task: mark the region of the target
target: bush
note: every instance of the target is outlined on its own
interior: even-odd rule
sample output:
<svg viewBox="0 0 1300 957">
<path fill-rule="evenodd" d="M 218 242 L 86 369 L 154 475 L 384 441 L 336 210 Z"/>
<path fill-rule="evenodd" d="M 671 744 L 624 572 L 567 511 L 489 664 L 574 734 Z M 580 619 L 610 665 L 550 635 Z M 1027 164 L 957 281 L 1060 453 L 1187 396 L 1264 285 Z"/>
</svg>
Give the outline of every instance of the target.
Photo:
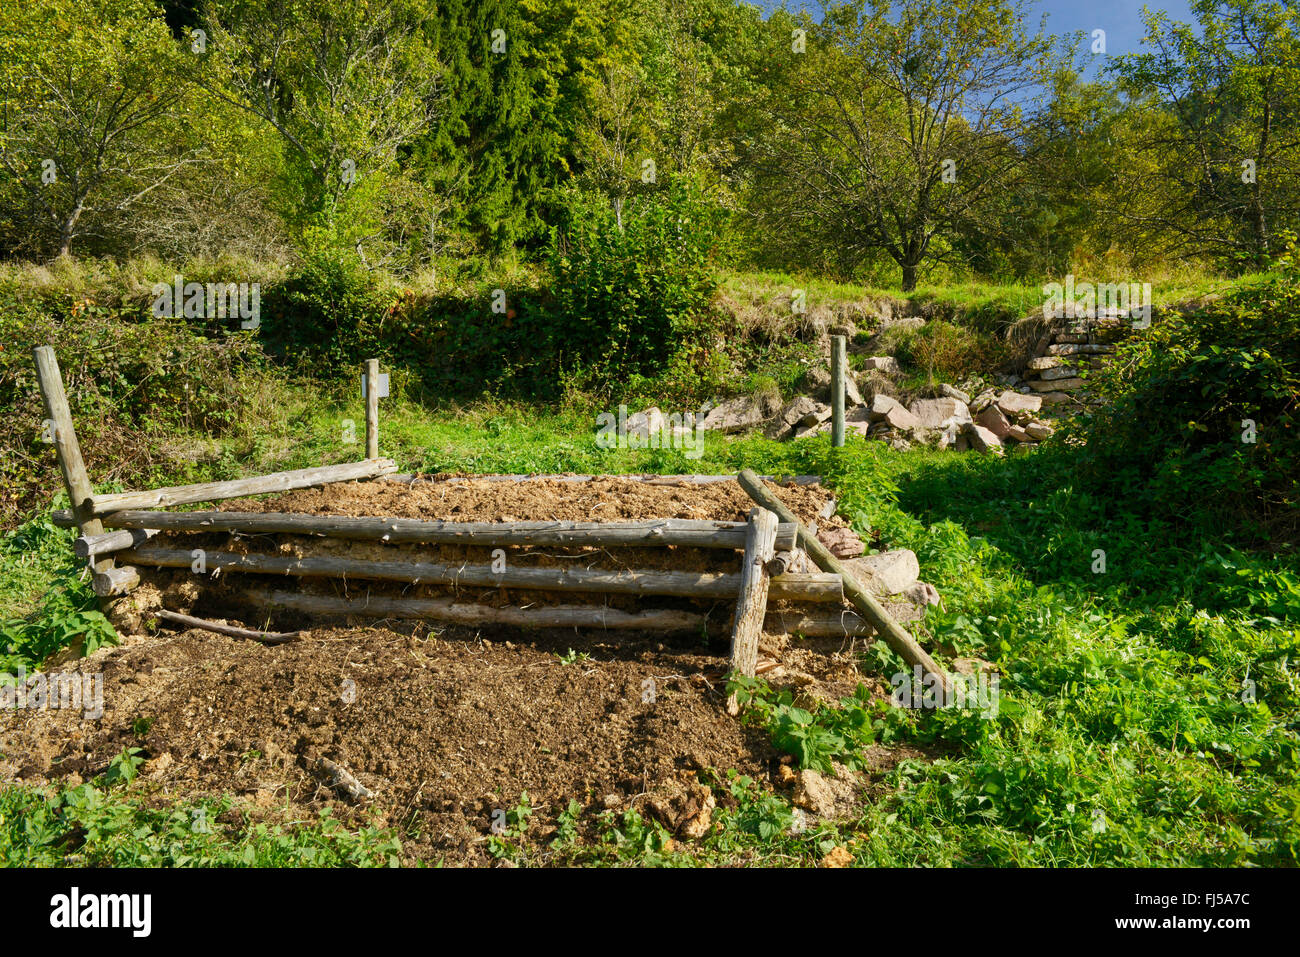
<svg viewBox="0 0 1300 957">
<path fill-rule="evenodd" d="M 655 376 L 667 370 L 674 356 L 685 352 L 707 366 L 714 320 L 708 306 L 717 287 L 712 268 L 719 215 L 689 182 L 677 178 L 664 191 L 636 197 L 626 203 L 621 230 L 607 199 L 575 192 L 567 194 L 566 223 L 551 246 L 549 261 L 553 278 L 552 333 L 562 369 L 584 372 L 590 386 L 608 392 L 630 375 Z"/>
<path fill-rule="evenodd" d="M 1156 511 L 1176 516 L 1198 513 L 1215 523 L 1228 515 L 1238 524 L 1290 538 L 1300 526 L 1298 483 L 1300 479 L 1300 297 L 1294 275 L 1284 275 L 1269 284 L 1197 308 L 1171 312 L 1144 336 L 1125 343 L 1096 381 L 1108 403 L 1085 422 L 1082 432 L 1087 444 L 1084 459 L 1089 477 L 1111 495 L 1140 498 Z"/>
<path fill-rule="evenodd" d="M 902 335 L 896 348 L 896 355 L 900 362 L 926 375 L 928 381 L 955 382 L 973 373 L 985 373 L 1003 364 L 1008 356 L 1007 346 L 992 333 L 979 331 L 942 320 L 932 320 L 915 332 Z"/>
<path fill-rule="evenodd" d="M 283 282 L 269 289 L 263 296 L 261 337 L 268 351 L 302 370 L 330 375 L 353 370 L 362 361 L 379 356 L 385 357 L 383 319 L 388 305 L 373 278 L 355 253 L 329 246 L 307 255 Z"/>
</svg>

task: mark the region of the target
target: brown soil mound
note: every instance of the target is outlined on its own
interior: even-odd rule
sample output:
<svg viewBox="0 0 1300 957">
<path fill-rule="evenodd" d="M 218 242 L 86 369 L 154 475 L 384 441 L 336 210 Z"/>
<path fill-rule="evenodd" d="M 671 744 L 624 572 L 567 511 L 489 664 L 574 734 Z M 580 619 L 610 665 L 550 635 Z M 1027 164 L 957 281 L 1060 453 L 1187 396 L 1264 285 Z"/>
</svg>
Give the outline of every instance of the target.
<svg viewBox="0 0 1300 957">
<path fill-rule="evenodd" d="M 230 511 L 276 511 L 462 521 L 629 521 L 659 518 L 674 518 L 721 521 L 743 521 L 755 504 L 735 480 L 703 484 L 661 485 L 615 476 L 598 476 L 586 481 L 539 480 L 522 482 L 490 480 L 466 476 L 405 482 L 386 479 L 294 491 L 255 501 L 240 499 L 221 506 Z M 767 483 L 768 487 L 805 523 L 817 522 L 824 527 L 846 524 L 840 518 L 818 519 L 817 514 L 831 497 L 825 487 Z"/>
<path fill-rule="evenodd" d="M 590 811 L 648 806 L 665 787 L 703 769 L 735 769 L 760 781 L 776 781 L 779 765 L 765 732 L 743 726 L 722 711 L 723 651 L 665 645 L 651 636 L 606 642 L 566 636 L 521 644 L 450 629 L 425 639 L 379 628 L 315 632 L 299 642 L 270 647 L 195 631 L 140 639 L 67 666 L 104 675 L 104 715 L 96 721 L 66 710 L 0 712 L 0 779 L 73 784 L 100 774 L 124 747 L 143 747 L 148 760 L 132 788 L 152 791 L 157 800 L 227 793 L 258 818 L 303 818 L 330 806 L 338 817 L 359 823 L 369 812 L 407 836 L 410 857 L 461 864 L 489 864 L 487 841 L 494 812 L 513 807 L 525 790 L 538 812 L 529 834 L 529 860 L 546 863 L 546 834 L 557 811 L 573 799 Z M 787 650 L 782 656 L 805 693 L 848 694 L 861 678 L 839 644 Z M 374 794 L 359 806 L 341 797 L 318 767 L 322 757 L 343 766 Z M 591 656 L 565 664 L 560 658 L 572 645 Z M 893 765 L 896 753 L 878 748 L 881 767 Z"/>
</svg>

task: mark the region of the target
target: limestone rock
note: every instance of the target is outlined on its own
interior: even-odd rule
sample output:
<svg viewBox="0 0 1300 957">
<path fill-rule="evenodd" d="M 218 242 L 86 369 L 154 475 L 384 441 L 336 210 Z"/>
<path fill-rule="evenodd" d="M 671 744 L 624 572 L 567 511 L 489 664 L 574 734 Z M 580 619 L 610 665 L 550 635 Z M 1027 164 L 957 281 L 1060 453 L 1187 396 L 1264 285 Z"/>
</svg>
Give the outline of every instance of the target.
<svg viewBox="0 0 1300 957">
<path fill-rule="evenodd" d="M 776 411 L 770 398 L 760 397 L 742 396 L 720 403 L 709 412 L 699 427 L 704 430 L 719 431 L 728 434 L 745 431 L 759 426 Z"/>
<path fill-rule="evenodd" d="M 836 809 L 835 793 L 820 773 L 810 769 L 802 769 L 798 773 L 793 800 L 796 805 L 813 812 L 822 817 L 833 817 Z"/>
<path fill-rule="evenodd" d="M 1041 408 L 1042 400 L 1035 396 L 1022 394 L 1011 390 L 1006 390 L 997 398 L 997 405 L 1009 418 L 1014 419 L 1031 416 Z"/>
<path fill-rule="evenodd" d="M 971 399 L 966 393 L 955 387 L 943 382 L 940 386 L 940 390 L 945 396 L 956 400 L 964 405 L 969 405 Z"/>
<path fill-rule="evenodd" d="M 997 405 L 991 405 L 975 416 L 975 423 L 985 428 L 1000 439 L 1006 437 L 1009 433 L 1011 424 L 1007 417 Z"/>
<path fill-rule="evenodd" d="M 1051 436 L 1054 431 L 1050 425 L 1037 421 L 1031 421 L 1024 426 L 1024 431 L 1033 439 L 1037 441 L 1043 440 Z"/>
<path fill-rule="evenodd" d="M 886 595 L 899 594 L 919 579 L 919 565 L 915 553 L 907 549 L 898 549 L 856 558 L 846 563 L 850 570 L 863 586 L 879 594 Z"/>
<path fill-rule="evenodd" d="M 883 421 L 891 428 L 899 430 L 913 430 L 921 427 L 920 420 L 896 400 L 890 397 L 882 395 L 875 395 L 869 407 L 869 418 L 873 421 Z"/>
<path fill-rule="evenodd" d="M 901 595 L 917 605 L 923 606 L 936 605 L 940 604 L 940 597 L 935 586 L 927 582 L 917 581 L 902 590 Z"/>
<path fill-rule="evenodd" d="M 1001 442 L 998 436 L 983 426 L 973 424 L 966 432 L 971 444 L 977 451 L 1001 453 Z"/>
<path fill-rule="evenodd" d="M 1031 381 L 1028 385 L 1037 392 L 1056 391 L 1073 391 L 1084 387 L 1088 383 L 1082 378 L 1075 377 L 1045 381 Z"/>
<path fill-rule="evenodd" d="M 950 397 L 914 401 L 909 407 L 909 411 L 919 420 L 921 427 L 930 429 L 943 428 L 946 420 L 955 418 L 963 424 L 971 421 L 970 413 L 965 403 Z"/>
<path fill-rule="evenodd" d="M 869 371 L 878 371 L 887 375 L 896 376 L 902 374 L 902 369 L 897 359 L 892 356 L 873 356 L 864 360 L 863 369 Z"/>
</svg>

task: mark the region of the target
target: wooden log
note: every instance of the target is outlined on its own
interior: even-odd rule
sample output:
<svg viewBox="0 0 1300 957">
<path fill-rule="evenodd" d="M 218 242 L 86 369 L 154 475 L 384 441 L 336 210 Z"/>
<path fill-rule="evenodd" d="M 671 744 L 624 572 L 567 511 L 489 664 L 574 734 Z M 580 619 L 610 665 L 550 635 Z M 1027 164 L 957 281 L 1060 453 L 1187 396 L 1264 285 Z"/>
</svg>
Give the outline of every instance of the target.
<svg viewBox="0 0 1300 957">
<path fill-rule="evenodd" d="M 494 547 L 542 545 L 610 547 L 631 546 L 679 546 L 740 549 L 745 546 L 745 523 L 698 520 L 661 519 L 633 522 L 594 522 L 550 521 L 501 523 L 428 521 L 414 519 L 324 515 L 305 513 L 256 513 L 219 511 L 173 512 L 150 510 L 126 510 L 107 514 L 101 519 L 106 527 L 137 530 L 152 529 L 195 532 L 238 532 L 254 534 L 289 534 L 405 544 L 452 544 Z M 793 524 L 779 524 L 776 539 L 781 546 L 792 548 L 796 537 Z"/>
<path fill-rule="evenodd" d="M 205 549 L 204 562 L 209 573 L 226 570 L 305 577 L 354 578 L 408 583 L 473 587 L 507 587 L 545 591 L 571 591 L 649 595 L 674 595 L 695 598 L 733 598 L 739 590 L 742 576 L 732 573 L 703 573 L 668 571 L 610 571 L 595 569 L 509 568 L 497 573 L 490 565 L 444 564 L 409 561 L 369 561 L 330 556 L 297 557 L 280 555 L 242 554 Z M 786 600 L 818 602 L 840 602 L 843 594 L 839 577 L 832 574 L 789 575 L 771 580 L 770 597 Z M 190 549 L 146 545 L 119 553 L 123 560 L 154 567 L 189 568 L 194 560 Z"/>
<path fill-rule="evenodd" d="M 103 533 L 103 526 L 95 516 L 93 505 L 93 489 L 87 473 L 74 426 L 60 370 L 52 347 L 40 346 L 33 351 L 39 386 L 47 416 L 52 426 L 58 462 L 71 505 L 73 523 L 83 535 L 98 535 Z M 94 572 L 108 572 L 114 565 L 112 558 L 104 558 L 94 563 Z"/>
<path fill-rule="evenodd" d="M 204 630 L 231 637 L 254 640 L 267 644 L 281 644 L 297 639 L 302 635 L 302 631 L 284 632 L 269 632 L 243 628 L 224 624 L 162 609 L 154 613 L 160 619 L 190 628 Z"/>
<path fill-rule="evenodd" d="M 142 544 L 158 533 L 158 529 L 144 528 L 126 528 L 91 536 L 83 535 L 74 540 L 73 546 L 74 552 L 79 558 L 92 560 L 101 555 L 105 555 Z"/>
<path fill-rule="evenodd" d="M 379 458 L 378 447 L 378 409 L 379 359 L 372 359 L 367 361 L 365 374 L 366 388 L 366 446 L 368 459 L 375 459 Z"/>
<path fill-rule="evenodd" d="M 753 678 L 757 663 L 759 639 L 766 612 L 769 582 L 766 566 L 774 558 L 777 516 L 769 510 L 759 507 L 751 511 L 748 521 L 746 546 L 744 550 L 731 644 L 731 671 Z M 735 693 L 728 697 L 727 708 L 732 715 L 739 712 Z"/>
<path fill-rule="evenodd" d="M 831 338 L 831 390 L 832 420 L 831 443 L 832 447 L 843 447 L 845 439 L 845 386 L 846 364 L 846 336 L 834 334 Z"/>
<path fill-rule="evenodd" d="M 633 613 L 597 605 L 574 605 L 519 607 L 515 606 L 497 607 L 458 602 L 450 599 L 423 599 L 376 596 L 345 598 L 288 591 L 261 592 L 249 591 L 248 596 L 271 606 L 310 615 L 429 620 L 472 626 L 503 625 L 524 628 L 588 628 L 614 630 L 644 630 L 699 633 L 706 623 L 706 616 L 700 613 L 671 609 L 649 609 Z"/>
<path fill-rule="evenodd" d="M 921 667 L 925 673 L 936 675 L 946 695 L 951 693 L 951 679 L 912 637 L 888 613 L 872 594 L 863 587 L 846 567 L 806 528 L 799 523 L 797 533 L 799 543 L 818 567 L 841 576 L 845 596 L 898 654 L 910 665 Z M 792 512 L 768 490 L 759 477 L 749 470 L 741 470 L 737 480 L 756 503 L 775 512 L 782 520 L 798 522 Z"/>
<path fill-rule="evenodd" d="M 694 474 L 669 475 L 649 473 L 607 474 L 594 475 L 588 474 L 545 473 L 527 474 L 492 474 L 446 477 L 426 475 L 401 474 L 389 476 L 389 480 L 410 483 L 416 482 L 451 483 L 472 481 L 517 482 L 551 481 L 565 483 L 583 483 L 594 479 L 613 478 L 654 485 L 673 486 L 704 485 L 735 481 L 734 475 Z M 822 478 L 817 475 L 763 475 L 763 479 L 781 485 L 792 483 L 801 486 L 818 486 Z"/>
<path fill-rule="evenodd" d="M 423 599 L 369 595 L 364 597 L 348 598 L 281 590 L 247 589 L 240 593 L 243 598 L 262 605 L 313 616 L 332 617 L 387 618 L 402 620 L 428 620 L 471 626 L 500 625 L 524 628 L 586 628 L 610 630 L 645 630 L 698 635 L 709 628 L 710 619 L 702 613 L 673 609 L 646 609 L 633 613 L 598 605 L 518 606 L 497 607 L 458 602 L 451 599 Z M 769 634 L 803 634 L 809 636 L 872 636 L 875 630 L 860 616 L 848 610 L 841 614 L 825 616 L 768 612 L 762 630 Z"/>
<path fill-rule="evenodd" d="M 91 501 L 95 515 L 127 509 L 144 509 L 228 499 L 266 493 L 280 492 L 339 482 L 368 479 L 396 472 L 396 465 L 388 459 L 375 459 L 361 462 L 294 470 L 236 480 L 94 496 Z"/>
<path fill-rule="evenodd" d="M 846 609 L 841 612 L 829 615 L 810 615 L 797 612 L 769 612 L 765 619 L 763 629 L 767 634 L 798 634 L 810 637 L 867 637 L 876 635 L 876 629 L 862 615 Z"/>
<path fill-rule="evenodd" d="M 92 581 L 92 589 L 96 595 L 102 598 L 124 595 L 136 586 L 140 582 L 137 568 L 127 565 L 110 567 L 102 571 L 95 571 Z"/>
</svg>

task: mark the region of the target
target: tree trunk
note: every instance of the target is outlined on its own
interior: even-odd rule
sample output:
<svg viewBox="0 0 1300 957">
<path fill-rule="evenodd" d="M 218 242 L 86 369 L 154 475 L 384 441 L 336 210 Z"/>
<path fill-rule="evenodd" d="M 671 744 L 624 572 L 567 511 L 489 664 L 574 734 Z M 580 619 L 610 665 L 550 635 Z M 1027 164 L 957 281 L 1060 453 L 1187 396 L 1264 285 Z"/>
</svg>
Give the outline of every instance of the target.
<svg viewBox="0 0 1300 957">
<path fill-rule="evenodd" d="M 917 264 L 902 264 L 902 289 L 906 292 L 910 292 L 914 290 L 917 284 L 918 272 Z"/>
</svg>

